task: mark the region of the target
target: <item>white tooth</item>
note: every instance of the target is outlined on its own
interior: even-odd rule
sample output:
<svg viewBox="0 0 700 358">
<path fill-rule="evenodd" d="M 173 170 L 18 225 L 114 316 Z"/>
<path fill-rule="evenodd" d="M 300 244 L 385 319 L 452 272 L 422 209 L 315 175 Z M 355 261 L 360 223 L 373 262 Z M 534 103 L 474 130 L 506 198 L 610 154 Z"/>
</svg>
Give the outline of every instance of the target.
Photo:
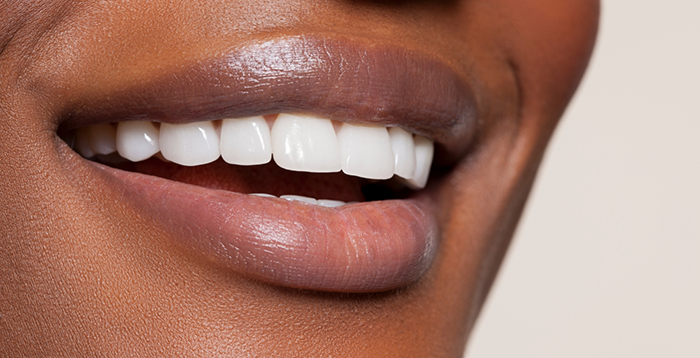
<svg viewBox="0 0 700 358">
<path fill-rule="evenodd" d="M 421 189 L 425 187 L 427 183 L 433 158 L 434 146 L 432 141 L 420 135 L 416 135 L 414 139 L 415 144 L 416 162 L 416 169 L 415 174 L 412 179 L 408 180 L 407 183 L 414 189 Z"/>
<path fill-rule="evenodd" d="M 321 200 L 317 200 L 317 204 L 324 207 L 337 207 L 345 205 L 346 203 L 342 201 L 333 200 L 323 199 L 319 199 Z"/>
<path fill-rule="evenodd" d="M 392 148 L 394 154 L 395 174 L 406 179 L 411 179 L 415 173 L 416 162 L 414 141 L 412 134 L 398 127 L 390 127 L 389 132 Z"/>
<path fill-rule="evenodd" d="M 227 119 L 223 120 L 221 130 L 221 156 L 227 163 L 241 165 L 255 165 L 268 163 L 271 159 L 272 151 L 269 126 L 262 116 L 236 119 Z"/>
<path fill-rule="evenodd" d="M 219 137 L 211 121 L 200 122 L 181 124 L 174 124 L 162 123 L 160 130 L 160 142 L 161 152 L 164 158 L 178 164 L 185 166 L 193 166 L 205 164 L 215 161 L 220 156 L 219 145 Z"/>
<path fill-rule="evenodd" d="M 110 154 L 116 151 L 116 131 L 112 125 L 107 123 L 95 125 L 88 127 L 90 147 L 94 153 L 105 155 Z"/>
<path fill-rule="evenodd" d="M 389 135 L 385 127 L 361 125 L 354 125 L 344 122 L 337 134 L 338 140 L 340 146 L 342 169 L 346 174 L 372 179 L 388 179 L 392 177 L 394 173 L 394 156 Z"/>
<path fill-rule="evenodd" d="M 275 162 L 282 168 L 295 171 L 318 172 L 337 172 L 341 170 L 340 159 L 340 153 L 337 139 L 331 120 L 317 118 L 309 116 L 301 116 L 286 114 L 280 114 L 276 120 L 271 131 L 272 149 Z"/>
<path fill-rule="evenodd" d="M 270 194 L 260 193 L 251 193 L 247 195 L 249 195 L 263 197 L 278 198 L 275 196 Z"/>
<path fill-rule="evenodd" d="M 119 122 L 116 133 L 116 144 L 117 150 L 122 157 L 134 162 L 142 161 L 149 158 L 160 151 L 159 138 L 159 131 L 152 122 L 145 121 L 133 121 L 129 122 Z"/>
<path fill-rule="evenodd" d="M 90 147 L 90 135 L 89 131 L 87 127 L 81 127 L 76 130 L 75 137 L 75 149 L 82 157 L 87 158 L 92 158 L 95 154 Z"/>
<path fill-rule="evenodd" d="M 298 201 L 311 204 L 317 204 L 317 200 L 316 199 L 302 196 L 292 195 L 283 195 L 279 197 L 290 201 Z"/>
</svg>

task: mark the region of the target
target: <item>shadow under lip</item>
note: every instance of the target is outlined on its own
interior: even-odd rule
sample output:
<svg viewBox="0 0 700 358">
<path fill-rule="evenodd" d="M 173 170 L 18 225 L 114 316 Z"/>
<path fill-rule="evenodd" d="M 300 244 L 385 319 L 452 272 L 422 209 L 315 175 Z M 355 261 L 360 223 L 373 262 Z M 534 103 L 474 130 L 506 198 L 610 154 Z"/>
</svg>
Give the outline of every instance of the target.
<svg viewBox="0 0 700 358">
<path fill-rule="evenodd" d="M 247 44 L 219 57 L 199 60 L 166 75 L 155 78 L 145 78 L 137 84 L 114 93 L 104 93 L 81 97 L 75 102 L 67 104 L 60 113 L 60 131 L 97 123 L 139 120 L 177 123 L 288 112 L 313 114 L 340 121 L 368 123 L 402 127 L 435 140 L 441 161 L 451 161 L 464 154 L 470 145 L 476 126 L 476 103 L 471 89 L 465 80 L 445 64 L 426 54 L 412 52 L 400 47 L 360 38 L 346 38 L 322 34 L 291 36 Z"/>
</svg>

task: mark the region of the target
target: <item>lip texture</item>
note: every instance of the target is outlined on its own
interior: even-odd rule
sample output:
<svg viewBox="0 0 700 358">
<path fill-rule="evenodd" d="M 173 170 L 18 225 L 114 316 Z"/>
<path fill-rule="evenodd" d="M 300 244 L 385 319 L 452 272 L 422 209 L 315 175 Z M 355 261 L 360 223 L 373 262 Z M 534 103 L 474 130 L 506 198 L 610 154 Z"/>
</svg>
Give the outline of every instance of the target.
<svg viewBox="0 0 700 358">
<path fill-rule="evenodd" d="M 304 112 L 342 121 L 371 123 L 402 127 L 435 140 L 442 149 L 436 156 L 458 157 L 468 149 L 475 130 L 475 103 L 470 88 L 448 66 L 437 60 L 396 47 L 354 40 L 309 36 L 297 36 L 249 44 L 215 59 L 197 61 L 173 73 L 105 94 L 98 89 L 67 104 L 61 118 L 61 130 L 104 122 L 146 120 L 176 123 L 285 112 Z M 377 292 L 404 286 L 416 281 L 430 268 L 439 240 L 439 232 L 430 195 L 425 191 L 411 199 L 367 202 L 333 209 L 195 186 L 137 173 L 133 173 L 94 164 L 123 183 L 123 198 L 134 210 L 143 212 L 165 224 L 175 240 L 219 264 L 243 275 L 273 284 L 304 289 L 344 292 Z"/>
<path fill-rule="evenodd" d="M 382 291 L 403 286 L 420 278 L 431 265 L 437 242 L 437 227 L 429 211 L 429 203 L 418 200 L 396 200 L 355 204 L 334 209 L 274 198 L 265 198 L 195 186 L 136 173 L 127 172 L 96 164 L 95 165 L 123 181 L 126 195 L 122 197 L 167 226 L 184 247 L 192 249 L 210 259 L 243 275 L 273 284 L 304 289 L 343 292 L 369 292 Z"/>
<path fill-rule="evenodd" d="M 476 109 L 474 95 L 464 79 L 444 63 L 426 54 L 413 52 L 400 47 L 357 39 L 330 38 L 319 35 L 300 35 L 246 44 L 220 56 L 197 61 L 167 74 L 105 94 L 100 92 L 78 98 L 60 111 L 62 129 L 67 130 L 90 124 L 134 120 L 145 120 L 175 123 L 282 113 L 306 113 L 341 121 L 398 126 L 436 141 L 441 161 L 451 161 L 464 154 L 470 144 L 475 129 Z"/>
</svg>

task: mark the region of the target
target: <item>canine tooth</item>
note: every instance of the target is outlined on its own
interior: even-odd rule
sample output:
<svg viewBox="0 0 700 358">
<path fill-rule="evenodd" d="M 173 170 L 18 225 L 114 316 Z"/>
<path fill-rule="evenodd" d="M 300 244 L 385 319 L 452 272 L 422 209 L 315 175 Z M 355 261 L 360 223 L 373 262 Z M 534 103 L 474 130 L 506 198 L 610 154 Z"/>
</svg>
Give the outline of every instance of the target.
<svg viewBox="0 0 700 358">
<path fill-rule="evenodd" d="M 394 173 L 398 176 L 402 177 L 406 179 L 411 179 L 415 173 L 416 162 L 414 141 L 412 134 L 398 127 L 390 127 L 389 132 L 394 158 L 395 168 Z"/>
<path fill-rule="evenodd" d="M 95 154 L 90 147 L 90 135 L 88 127 L 81 127 L 76 130 L 75 139 L 75 149 L 82 157 L 87 158 L 92 158 Z"/>
<path fill-rule="evenodd" d="M 342 170 L 347 174 L 372 179 L 388 179 L 392 177 L 394 173 L 394 156 L 392 149 L 390 137 L 386 128 L 378 126 L 356 125 L 344 123 L 337 134 L 338 140 L 340 146 Z"/>
<path fill-rule="evenodd" d="M 317 204 L 324 207 L 337 207 L 345 205 L 346 203 L 342 201 L 333 200 L 325 199 L 319 199 L 321 200 L 317 200 Z"/>
<path fill-rule="evenodd" d="M 160 151 L 159 138 L 159 131 L 152 122 L 145 121 L 133 121 L 129 122 L 119 122 L 116 132 L 116 146 L 117 150 L 122 157 L 134 162 L 142 161 L 149 158 Z"/>
<path fill-rule="evenodd" d="M 280 114 L 275 121 L 271 131 L 272 151 L 275 162 L 282 168 L 295 171 L 318 172 L 337 172 L 341 170 L 339 145 L 331 120 L 317 118 L 309 116 L 301 116 L 286 114 Z"/>
<path fill-rule="evenodd" d="M 227 119 L 223 120 L 221 130 L 221 141 L 220 148 L 222 157 L 227 163 L 241 165 L 255 165 L 268 163 L 271 159 L 272 151 L 269 126 L 266 121 L 262 116 L 236 119 Z"/>
<path fill-rule="evenodd" d="M 302 196 L 294 195 L 284 195 L 280 196 L 281 199 L 285 199 L 291 201 L 298 201 L 311 204 L 317 204 L 317 200 L 316 199 Z"/>
<path fill-rule="evenodd" d="M 416 166 L 415 176 L 406 182 L 414 189 L 421 189 L 425 187 L 427 183 L 434 152 L 434 145 L 432 141 L 420 135 L 416 135 L 414 139 L 415 144 Z"/>
<path fill-rule="evenodd" d="M 107 123 L 101 123 L 103 124 L 94 125 L 88 127 L 90 147 L 94 153 L 105 155 L 113 153 L 116 151 L 116 131 L 112 125 Z"/>
<path fill-rule="evenodd" d="M 215 161 L 220 156 L 219 143 L 219 138 L 211 120 L 200 122 L 181 124 L 173 124 L 163 123 L 161 124 L 159 141 L 163 157 L 177 164 L 185 166 L 193 166 L 205 164 Z"/>
</svg>

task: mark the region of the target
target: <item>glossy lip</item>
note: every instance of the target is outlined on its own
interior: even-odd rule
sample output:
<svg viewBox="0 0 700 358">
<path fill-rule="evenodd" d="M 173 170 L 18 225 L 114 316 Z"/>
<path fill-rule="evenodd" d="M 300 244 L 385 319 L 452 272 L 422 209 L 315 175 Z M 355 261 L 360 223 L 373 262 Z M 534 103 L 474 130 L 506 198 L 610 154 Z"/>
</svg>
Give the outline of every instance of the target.
<svg viewBox="0 0 700 358">
<path fill-rule="evenodd" d="M 151 176 L 123 171 L 95 163 L 95 166 L 121 180 L 122 199 L 158 222 L 163 223 L 182 246 L 240 274 L 268 283 L 295 288 L 336 292 L 378 292 L 400 287 L 416 281 L 429 269 L 438 241 L 438 228 L 431 214 L 430 201 L 425 198 L 362 203 L 335 208 L 328 208 L 275 198 L 266 198 L 190 185 Z"/>
<path fill-rule="evenodd" d="M 319 35 L 300 35 L 246 44 L 220 56 L 197 61 L 172 73 L 109 93 L 91 93 L 68 103 L 59 112 L 61 131 L 98 123 L 137 120 L 178 123 L 282 113 L 305 113 L 340 121 L 403 127 L 410 132 L 423 135 L 436 141 L 439 161 L 449 162 L 461 157 L 468 149 L 476 129 L 476 102 L 471 86 L 446 64 L 430 55 L 364 39 Z"/>
<path fill-rule="evenodd" d="M 470 87 L 442 62 L 403 49 L 362 41 L 305 35 L 249 44 L 220 58 L 199 61 L 177 73 L 106 95 L 84 96 L 65 107 L 59 125 L 64 130 L 97 123 L 133 120 L 150 120 L 176 123 L 285 112 L 304 112 L 342 121 L 396 125 L 437 140 L 445 157 L 460 156 L 469 146 L 475 130 L 475 105 Z M 368 202 L 332 209 L 278 199 L 265 198 L 195 186 L 141 174 L 122 171 L 94 163 L 109 178 L 103 184 L 110 187 L 116 183 L 122 190 L 121 197 L 135 211 L 140 211 L 165 224 L 174 239 L 195 252 L 243 275 L 273 284 L 304 289 L 343 292 L 377 292 L 404 286 L 416 281 L 429 269 L 439 242 L 439 229 L 431 196 L 426 190 L 410 199 Z"/>
</svg>

